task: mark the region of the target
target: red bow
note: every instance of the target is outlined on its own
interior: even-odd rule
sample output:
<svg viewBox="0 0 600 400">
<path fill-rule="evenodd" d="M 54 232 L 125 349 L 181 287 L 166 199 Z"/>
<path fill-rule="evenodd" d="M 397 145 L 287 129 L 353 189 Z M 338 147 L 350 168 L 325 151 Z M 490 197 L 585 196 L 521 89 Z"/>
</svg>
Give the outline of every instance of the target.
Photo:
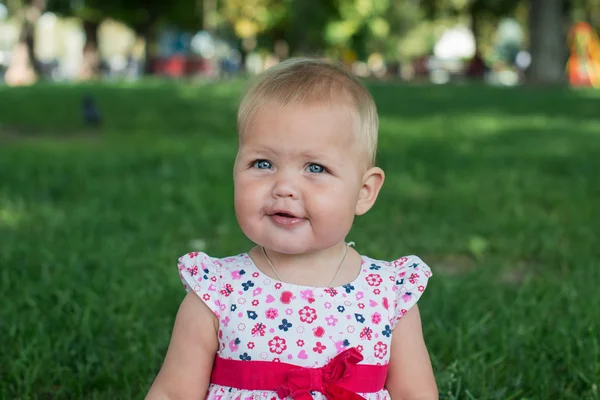
<svg viewBox="0 0 600 400">
<path fill-rule="evenodd" d="M 325 366 L 318 368 L 297 368 L 292 370 L 287 373 L 284 383 L 276 391 L 279 398 L 282 399 L 289 396 L 296 400 L 312 400 L 311 391 L 317 391 L 323 393 L 328 400 L 363 400 L 364 398 L 357 394 L 338 385 L 351 376 L 357 363 L 363 360 L 363 356 L 356 348 L 352 347 L 340 353 Z"/>
</svg>

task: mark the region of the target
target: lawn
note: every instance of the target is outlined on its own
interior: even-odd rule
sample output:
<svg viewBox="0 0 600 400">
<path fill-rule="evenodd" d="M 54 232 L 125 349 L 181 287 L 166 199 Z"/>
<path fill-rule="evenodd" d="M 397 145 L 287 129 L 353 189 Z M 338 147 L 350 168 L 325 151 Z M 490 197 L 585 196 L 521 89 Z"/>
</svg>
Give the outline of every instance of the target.
<svg viewBox="0 0 600 400">
<path fill-rule="evenodd" d="M 184 293 L 177 275 L 176 257 L 196 248 L 220 257 L 248 250 L 249 244 L 236 225 L 232 202 L 231 171 L 236 142 L 234 119 L 242 82 L 201 85 L 150 82 L 141 84 L 79 85 L 0 89 L 0 399 L 142 399 L 164 357 L 176 311 Z M 442 399 L 599 399 L 600 373 L 600 92 L 559 89 L 505 89 L 476 86 L 406 86 L 372 83 L 371 87 L 381 112 L 380 165 L 387 171 L 387 181 L 376 207 L 358 220 L 348 239 L 356 242 L 358 251 L 383 260 L 416 253 L 432 267 L 435 275 L 420 303 L 426 336 Z M 79 105 L 83 93 L 94 94 L 106 119 L 101 129 L 82 127 Z"/>
</svg>

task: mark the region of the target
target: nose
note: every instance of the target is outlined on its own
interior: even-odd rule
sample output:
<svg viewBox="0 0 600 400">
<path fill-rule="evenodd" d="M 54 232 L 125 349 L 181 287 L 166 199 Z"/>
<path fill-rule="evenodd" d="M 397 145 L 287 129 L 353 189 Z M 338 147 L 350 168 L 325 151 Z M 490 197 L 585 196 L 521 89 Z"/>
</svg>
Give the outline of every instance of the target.
<svg viewBox="0 0 600 400">
<path fill-rule="evenodd" d="M 298 183 L 292 173 L 282 171 L 277 173 L 273 187 L 272 194 L 273 198 L 288 198 L 297 199 L 299 192 Z"/>
</svg>

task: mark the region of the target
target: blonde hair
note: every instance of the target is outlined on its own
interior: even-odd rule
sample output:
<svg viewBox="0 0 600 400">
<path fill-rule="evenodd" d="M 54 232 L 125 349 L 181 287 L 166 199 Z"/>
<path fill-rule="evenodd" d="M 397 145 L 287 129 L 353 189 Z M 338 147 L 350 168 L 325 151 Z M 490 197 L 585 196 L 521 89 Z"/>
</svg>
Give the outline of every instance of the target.
<svg viewBox="0 0 600 400">
<path fill-rule="evenodd" d="M 281 106 L 287 106 L 292 104 L 331 101 L 341 95 L 349 98 L 355 110 L 355 116 L 359 137 L 368 155 L 371 166 L 375 165 L 377 147 L 379 122 L 375 103 L 370 93 L 353 74 L 346 69 L 341 63 L 320 59 L 304 58 L 292 58 L 271 67 L 259 75 L 244 95 L 238 109 L 237 122 L 239 135 L 242 137 L 250 121 L 256 113 L 268 103 L 274 103 Z"/>
</svg>

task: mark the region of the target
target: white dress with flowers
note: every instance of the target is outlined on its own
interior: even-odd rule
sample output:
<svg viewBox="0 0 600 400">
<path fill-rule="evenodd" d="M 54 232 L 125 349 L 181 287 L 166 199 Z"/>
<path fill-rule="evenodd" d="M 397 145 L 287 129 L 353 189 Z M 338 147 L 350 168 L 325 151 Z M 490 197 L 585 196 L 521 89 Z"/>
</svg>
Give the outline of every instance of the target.
<svg viewBox="0 0 600 400">
<path fill-rule="evenodd" d="M 389 361 L 392 331 L 399 320 L 418 301 L 426 286 L 432 270 L 417 256 L 403 257 L 391 262 L 375 260 L 362 255 L 362 270 L 352 283 L 332 288 L 319 288 L 295 285 L 275 280 L 262 273 L 246 253 L 226 258 L 213 258 L 204 253 L 192 252 L 181 257 L 178 262 L 180 277 L 187 291 L 194 291 L 219 318 L 219 356 L 226 359 L 284 362 L 304 367 L 321 367 L 342 351 L 350 347 L 356 347 L 364 357 L 362 364 L 386 365 Z M 275 392 L 242 390 L 210 384 L 207 399 L 277 399 Z M 391 399 L 386 389 L 374 393 L 359 393 L 366 399 Z M 313 399 L 326 399 L 320 392 L 313 392 Z"/>
</svg>

